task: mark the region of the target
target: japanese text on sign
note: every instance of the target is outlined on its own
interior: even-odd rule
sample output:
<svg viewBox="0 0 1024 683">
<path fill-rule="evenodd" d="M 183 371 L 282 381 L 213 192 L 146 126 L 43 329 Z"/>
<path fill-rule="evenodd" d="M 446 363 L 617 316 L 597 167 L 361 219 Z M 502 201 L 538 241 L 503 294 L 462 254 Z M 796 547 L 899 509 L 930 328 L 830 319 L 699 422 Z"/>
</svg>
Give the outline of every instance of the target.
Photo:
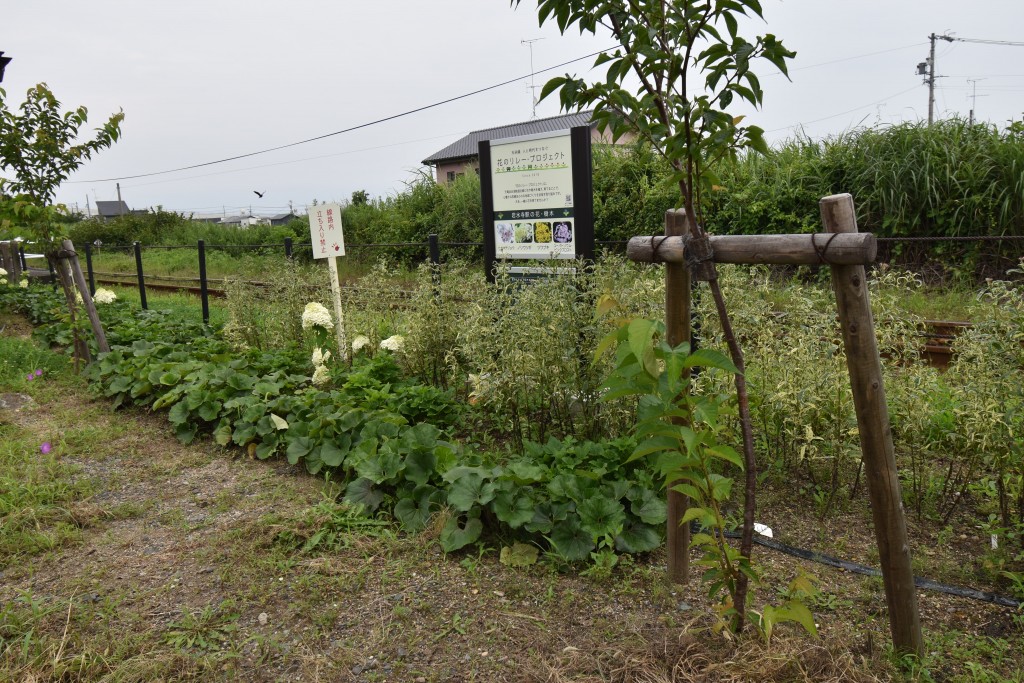
<svg viewBox="0 0 1024 683">
<path fill-rule="evenodd" d="M 309 217 L 313 256 L 316 259 L 345 255 L 345 249 L 341 216 L 341 208 L 339 204 L 324 204 L 309 208 Z"/>
</svg>

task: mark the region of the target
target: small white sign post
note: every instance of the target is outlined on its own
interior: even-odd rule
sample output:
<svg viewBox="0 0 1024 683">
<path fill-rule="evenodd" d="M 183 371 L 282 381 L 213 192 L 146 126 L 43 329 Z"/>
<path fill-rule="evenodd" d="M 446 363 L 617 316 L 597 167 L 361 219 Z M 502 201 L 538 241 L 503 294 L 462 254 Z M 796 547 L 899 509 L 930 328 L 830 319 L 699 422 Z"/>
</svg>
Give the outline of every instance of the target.
<svg viewBox="0 0 1024 683">
<path fill-rule="evenodd" d="M 336 257 L 345 255 L 345 249 L 341 216 L 341 208 L 339 204 L 326 204 L 310 207 L 308 215 L 309 219 L 314 259 L 327 259 L 333 295 L 339 356 L 343 361 L 348 361 L 348 345 L 346 339 L 339 278 Z"/>
</svg>

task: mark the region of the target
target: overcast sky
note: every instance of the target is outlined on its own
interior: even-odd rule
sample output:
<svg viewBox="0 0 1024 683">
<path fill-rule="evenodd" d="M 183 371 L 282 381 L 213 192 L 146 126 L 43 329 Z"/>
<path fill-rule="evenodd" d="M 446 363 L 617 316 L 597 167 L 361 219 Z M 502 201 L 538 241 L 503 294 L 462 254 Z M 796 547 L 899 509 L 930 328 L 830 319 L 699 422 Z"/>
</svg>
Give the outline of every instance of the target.
<svg viewBox="0 0 1024 683">
<path fill-rule="evenodd" d="M 360 188 L 376 197 L 393 194 L 417 176 L 421 160 L 470 131 L 531 119 L 530 50 L 523 40 L 533 40 L 533 64 L 538 71 L 611 46 L 609 38 L 560 36 L 553 25 L 538 28 L 534 0 L 513 11 L 506 0 L 336 0 L 332 2 L 241 0 L 0 0 L 0 49 L 13 59 L 2 83 L 11 105 L 18 106 L 29 86 L 44 80 L 66 106 L 87 105 L 93 127 L 120 108 L 126 113 L 122 140 L 83 166 L 59 191 L 58 200 L 85 210 L 86 201 L 117 199 L 114 178 L 120 178 L 123 197 L 132 209 L 157 206 L 184 212 L 237 214 L 242 209 L 264 214 L 303 208 L 314 199 L 343 201 Z M 746 32 L 774 33 L 799 54 L 792 65 L 792 83 L 761 68 L 766 103 L 747 120 L 765 128 L 774 142 L 800 131 L 816 139 L 856 127 L 927 118 L 927 91 L 915 67 L 927 57 L 929 33 L 949 33 L 960 38 L 1024 42 L 1024 0 L 763 0 L 766 18 Z M 976 87 L 976 118 L 1003 126 L 1024 113 L 1024 47 L 940 41 L 937 48 L 937 115 L 968 115 Z M 192 170 L 141 178 L 125 178 L 241 155 L 364 124 L 513 79 L 512 84 L 377 125 L 282 150 Z M 538 118 L 558 114 L 556 97 L 537 105 Z M 586 74 L 592 58 L 557 70 Z M 540 86 L 553 72 L 535 78 Z"/>
</svg>

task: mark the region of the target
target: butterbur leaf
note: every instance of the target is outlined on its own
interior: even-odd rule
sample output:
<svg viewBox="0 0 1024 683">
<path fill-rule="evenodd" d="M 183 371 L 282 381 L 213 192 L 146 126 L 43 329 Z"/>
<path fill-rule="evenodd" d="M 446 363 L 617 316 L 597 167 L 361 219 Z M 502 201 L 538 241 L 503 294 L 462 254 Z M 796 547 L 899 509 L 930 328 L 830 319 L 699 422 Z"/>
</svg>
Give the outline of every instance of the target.
<svg viewBox="0 0 1024 683">
<path fill-rule="evenodd" d="M 493 483 L 486 480 L 479 474 L 475 472 L 469 472 L 455 481 L 449 490 L 448 497 L 448 502 L 457 510 L 464 512 L 468 511 L 478 504 L 486 504 L 494 498 L 495 492 L 495 487 Z"/>
<path fill-rule="evenodd" d="M 405 461 L 405 466 L 404 475 L 406 479 L 420 485 L 426 484 L 435 473 L 436 462 L 436 458 L 433 452 L 428 450 L 417 450 L 407 455 Z"/>
<path fill-rule="evenodd" d="M 499 560 L 504 565 L 512 567 L 524 567 L 536 564 L 539 553 L 537 546 L 516 542 L 511 546 L 506 546 L 502 547 Z"/>
<path fill-rule="evenodd" d="M 447 553 L 456 551 L 476 541 L 482 533 L 482 523 L 478 517 L 471 517 L 466 520 L 465 525 L 460 525 L 460 516 L 452 516 L 440 534 L 439 541 L 443 551 Z"/>
<path fill-rule="evenodd" d="M 632 522 L 626 525 L 620 534 L 615 537 L 615 546 L 620 552 L 633 553 L 649 552 L 660 546 L 662 539 L 660 529 L 650 525 Z"/>
<path fill-rule="evenodd" d="M 185 424 L 181 425 L 178 425 L 175 430 L 175 435 L 182 444 L 188 444 L 193 441 L 198 429 L 197 425 L 193 424 Z"/>
<path fill-rule="evenodd" d="M 625 510 L 619 501 L 598 495 L 591 497 L 576 506 L 580 519 L 581 527 L 594 537 L 599 538 L 607 535 L 614 536 L 620 532 L 625 521 Z"/>
<path fill-rule="evenodd" d="M 222 446 L 226 446 L 232 441 L 232 431 L 230 422 L 224 420 L 214 431 L 213 435 L 215 442 Z"/>
<path fill-rule="evenodd" d="M 667 505 L 664 499 L 657 493 L 649 489 L 645 489 L 638 500 L 631 503 L 630 511 L 642 520 L 645 524 L 661 524 L 665 522 L 667 518 Z"/>
<path fill-rule="evenodd" d="M 523 526 L 534 519 L 536 501 L 526 492 L 530 489 L 521 489 L 518 491 L 508 491 L 497 495 L 493 502 L 492 507 L 497 518 L 514 529 Z"/>
<path fill-rule="evenodd" d="M 297 464 L 299 460 L 309 454 L 314 446 L 313 441 L 307 437 L 296 437 L 289 440 L 286 455 L 287 459 L 290 464 Z"/>
<path fill-rule="evenodd" d="M 444 497 L 443 492 L 431 485 L 418 486 L 411 492 L 403 496 L 394 507 L 394 515 L 407 532 L 416 533 L 423 530 L 429 522 L 431 515 L 439 509 Z"/>
<path fill-rule="evenodd" d="M 363 478 L 358 478 L 351 482 L 346 488 L 344 499 L 347 503 L 354 505 L 362 505 L 369 511 L 375 511 L 384 499 L 384 494 L 374 486 L 373 482 Z"/>
<path fill-rule="evenodd" d="M 185 401 L 180 401 L 173 406 L 169 412 L 168 417 L 169 421 L 174 425 L 181 425 L 188 421 L 190 413 L 186 404 Z"/>
<path fill-rule="evenodd" d="M 319 457 L 323 464 L 329 467 L 339 467 L 342 463 L 349 449 L 350 439 L 348 435 L 343 435 L 333 440 L 327 440 L 323 442 L 320 448 Z"/>
<path fill-rule="evenodd" d="M 548 538 L 557 553 L 567 561 L 575 562 L 587 559 L 595 544 L 589 533 L 583 530 L 576 519 L 572 518 L 556 526 Z"/>
</svg>

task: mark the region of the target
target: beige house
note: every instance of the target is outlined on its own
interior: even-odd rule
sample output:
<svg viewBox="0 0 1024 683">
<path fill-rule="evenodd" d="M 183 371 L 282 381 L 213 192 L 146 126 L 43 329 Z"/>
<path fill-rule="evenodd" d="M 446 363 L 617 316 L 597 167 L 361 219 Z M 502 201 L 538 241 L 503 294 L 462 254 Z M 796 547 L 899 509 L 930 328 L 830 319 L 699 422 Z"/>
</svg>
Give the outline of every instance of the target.
<svg viewBox="0 0 1024 683">
<path fill-rule="evenodd" d="M 423 160 L 422 164 L 435 168 L 435 178 L 437 183 L 447 183 L 471 170 L 479 175 L 478 143 L 484 140 L 501 139 L 557 131 L 582 126 L 590 126 L 592 130 L 592 139 L 594 143 L 608 144 L 612 143 L 610 134 L 602 135 L 597 129 L 590 110 L 474 131 Z M 617 144 L 627 144 L 636 138 L 632 135 L 628 135 L 618 139 Z"/>
</svg>

